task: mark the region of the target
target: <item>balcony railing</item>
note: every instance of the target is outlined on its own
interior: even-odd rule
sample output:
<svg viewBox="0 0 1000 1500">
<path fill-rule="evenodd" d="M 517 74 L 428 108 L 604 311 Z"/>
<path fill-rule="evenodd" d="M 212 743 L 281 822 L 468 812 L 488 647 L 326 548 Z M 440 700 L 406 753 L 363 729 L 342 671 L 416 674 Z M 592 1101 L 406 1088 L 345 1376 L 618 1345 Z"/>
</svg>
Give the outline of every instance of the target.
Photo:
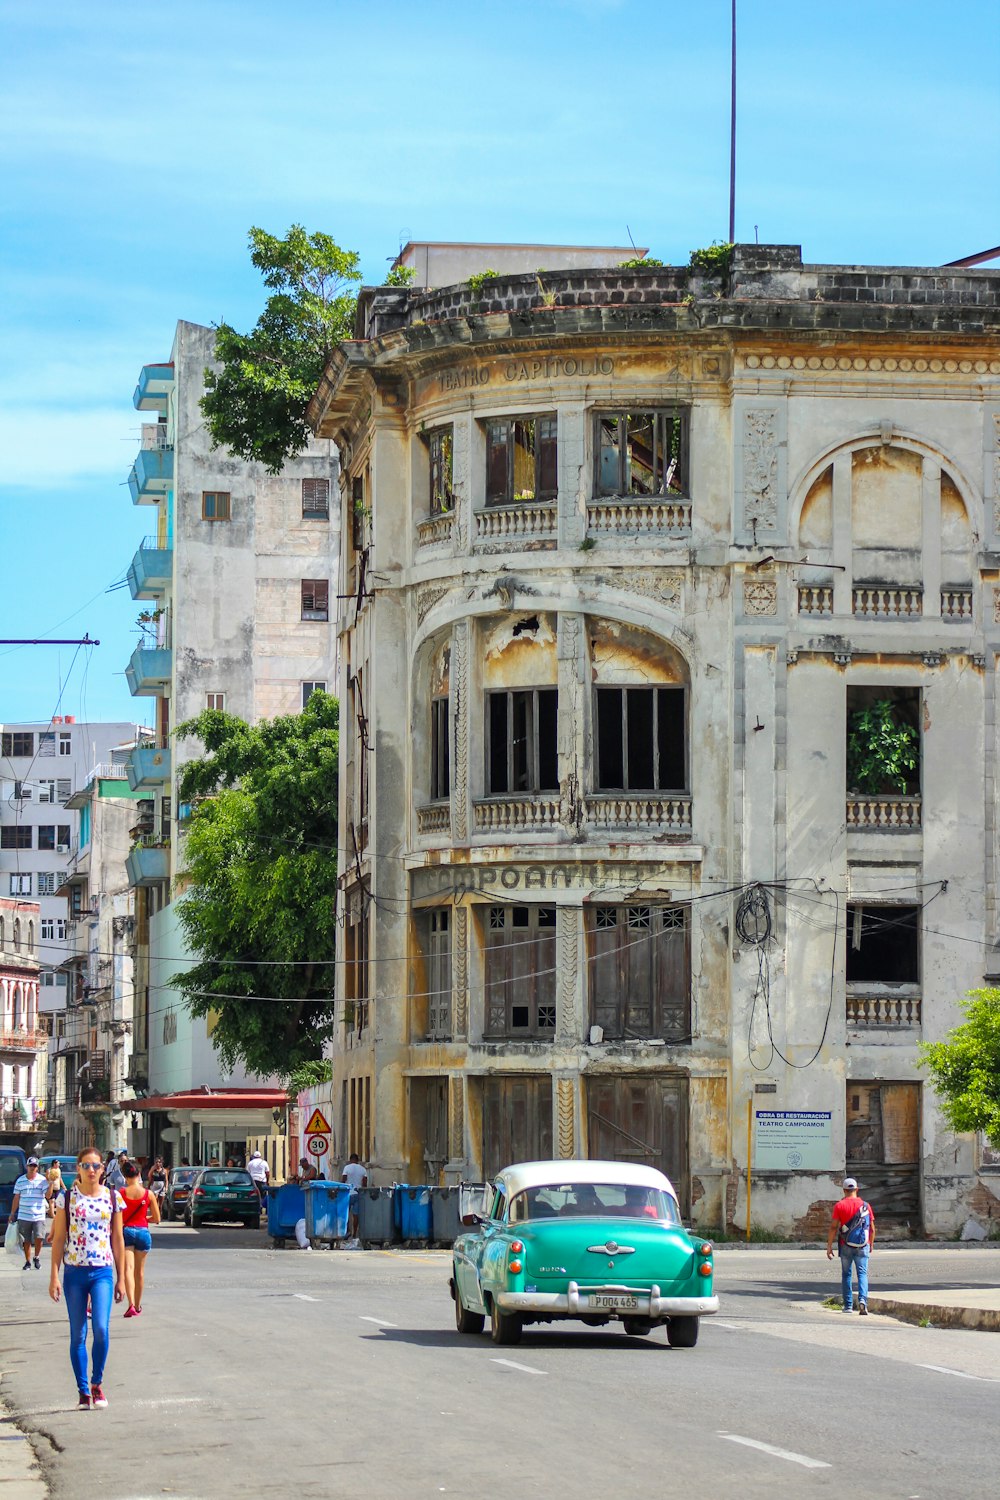
<svg viewBox="0 0 1000 1500">
<path fill-rule="evenodd" d="M 144 835 L 138 839 L 126 859 L 126 869 L 130 887 L 140 887 L 158 884 L 169 880 L 169 848 L 154 835 Z"/>
<path fill-rule="evenodd" d="M 846 805 L 846 822 L 849 830 L 874 831 L 918 831 L 921 826 L 921 797 L 917 795 L 903 795 L 885 794 L 877 796 L 849 796 Z"/>
<path fill-rule="evenodd" d="M 848 1026 L 864 1028 L 919 1028 L 921 1024 L 921 998 L 920 994 L 854 993 L 849 991 L 846 997 L 846 1016 Z"/>
<path fill-rule="evenodd" d="M 818 616 L 831 616 L 833 612 L 833 586 L 819 585 L 821 586 L 798 586 L 798 611 L 799 615 Z"/>
<path fill-rule="evenodd" d="M 450 541 L 452 536 L 454 520 L 454 514 L 450 512 L 442 515 L 436 515 L 419 522 L 417 526 L 418 536 L 418 545 L 425 546 Z"/>
<path fill-rule="evenodd" d="M 167 748 L 146 746 L 133 748 L 127 766 L 127 774 L 131 790 L 159 787 L 170 781 L 171 773 L 171 749 Z"/>
<path fill-rule="evenodd" d="M 132 558 L 127 577 L 132 599 L 155 599 L 160 598 L 172 582 L 172 548 L 159 546 L 155 537 L 146 537 Z"/>
<path fill-rule="evenodd" d="M 555 503 L 533 503 L 491 508 L 476 513 L 476 542 L 507 543 L 517 544 L 539 540 L 554 539 L 557 531 L 557 507 Z"/>
<path fill-rule="evenodd" d="M 154 504 L 159 502 L 173 483 L 174 471 L 174 454 L 171 448 L 164 447 L 140 448 L 128 479 L 128 484 L 134 504 Z"/>
<path fill-rule="evenodd" d="M 561 802 L 559 797 L 541 795 L 509 798 L 498 798 L 479 801 L 474 804 L 474 824 L 476 833 L 521 833 L 553 828 L 560 820 Z"/>
<path fill-rule="evenodd" d="M 943 620 L 971 620 L 973 615 L 973 593 L 971 589 L 957 588 L 946 588 L 941 590 L 941 614 Z"/>
<path fill-rule="evenodd" d="M 133 399 L 135 408 L 139 410 L 164 412 L 167 406 L 168 394 L 174 379 L 174 365 L 169 363 L 143 365 Z"/>
<path fill-rule="evenodd" d="M 30 1030 L 24 1027 L 0 1027 L 0 1050 L 32 1052 L 43 1048 L 47 1045 L 48 1035 L 44 1030 Z"/>
<path fill-rule="evenodd" d="M 166 647 L 150 647 L 139 644 L 133 652 L 126 669 L 126 679 L 132 696 L 160 696 L 164 688 L 170 683 L 172 668 L 172 651 Z"/>
<path fill-rule="evenodd" d="M 852 610 L 856 617 L 871 619 L 912 619 L 922 616 L 922 589 L 913 587 L 884 585 L 854 587 L 852 591 Z"/>
<path fill-rule="evenodd" d="M 599 537 L 612 540 L 615 536 L 660 538 L 690 534 L 691 528 L 691 502 L 682 500 L 645 500 L 622 499 L 607 501 L 591 501 L 587 507 L 588 530 Z"/>
<path fill-rule="evenodd" d="M 446 832 L 450 831 L 450 804 L 446 802 L 439 802 L 417 808 L 417 823 L 418 833 L 427 834 Z"/>
<path fill-rule="evenodd" d="M 691 798 L 687 796 L 663 797 L 637 797 L 626 794 L 587 796 L 585 804 L 585 815 L 587 824 L 599 829 L 650 831 L 691 834 Z"/>
</svg>

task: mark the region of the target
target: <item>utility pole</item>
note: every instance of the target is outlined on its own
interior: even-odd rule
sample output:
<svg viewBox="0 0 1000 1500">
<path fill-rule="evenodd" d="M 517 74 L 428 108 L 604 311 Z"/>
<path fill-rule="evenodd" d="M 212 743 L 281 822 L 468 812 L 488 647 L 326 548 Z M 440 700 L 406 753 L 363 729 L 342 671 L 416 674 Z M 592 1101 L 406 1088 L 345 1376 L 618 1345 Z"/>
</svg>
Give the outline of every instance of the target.
<svg viewBox="0 0 1000 1500">
<path fill-rule="evenodd" d="M 731 105 L 729 227 L 728 239 L 730 244 L 735 243 L 735 192 L 736 170 L 736 53 L 737 31 L 737 0 L 731 0 Z"/>
</svg>

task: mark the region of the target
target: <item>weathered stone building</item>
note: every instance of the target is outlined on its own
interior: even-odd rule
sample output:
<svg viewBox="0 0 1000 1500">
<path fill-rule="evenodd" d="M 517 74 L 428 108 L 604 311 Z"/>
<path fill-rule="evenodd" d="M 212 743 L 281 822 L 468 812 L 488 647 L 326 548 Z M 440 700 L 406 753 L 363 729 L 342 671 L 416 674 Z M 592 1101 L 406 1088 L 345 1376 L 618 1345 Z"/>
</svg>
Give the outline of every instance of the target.
<svg viewBox="0 0 1000 1500">
<path fill-rule="evenodd" d="M 355 340 L 338 349 L 310 409 L 314 430 L 341 447 L 342 942 L 338 972 L 344 1018 L 333 1054 L 340 1148 L 369 1157 L 376 1180 L 476 1177 L 511 1159 L 588 1153 L 647 1159 L 668 1169 L 697 1223 L 745 1222 L 749 1131 L 754 1130 L 753 1221 L 801 1233 L 824 1222 L 846 1163 L 888 1220 L 941 1232 L 998 1204 L 978 1144 L 947 1133 L 919 1070 L 917 1046 L 957 1024 L 957 1000 L 997 965 L 995 670 L 1000 641 L 1000 276 L 988 271 L 803 265 L 797 247 L 741 246 L 713 275 L 666 267 L 632 271 L 557 269 L 442 287 L 365 290 Z M 903 765 L 864 767 L 881 723 L 902 751 Z"/>
</svg>

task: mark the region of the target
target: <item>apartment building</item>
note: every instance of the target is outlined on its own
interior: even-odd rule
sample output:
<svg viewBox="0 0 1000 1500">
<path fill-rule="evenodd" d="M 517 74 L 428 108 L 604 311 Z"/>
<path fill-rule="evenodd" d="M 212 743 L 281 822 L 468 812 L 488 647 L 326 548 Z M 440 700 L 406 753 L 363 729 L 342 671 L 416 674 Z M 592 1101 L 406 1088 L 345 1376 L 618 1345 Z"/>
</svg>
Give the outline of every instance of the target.
<svg viewBox="0 0 1000 1500">
<path fill-rule="evenodd" d="M 48 1035 L 45 1020 L 39 1016 L 39 958 L 40 904 L 0 896 L 0 1144 L 18 1144 L 30 1150 L 46 1131 L 46 1086 L 45 1051 Z"/>
<path fill-rule="evenodd" d="M 340 571 L 341 829 L 340 1025 L 333 1053 L 337 1150 L 361 1152 L 377 1181 L 475 1179 L 519 1158 L 589 1155 L 644 1160 L 668 1171 L 696 1225 L 745 1225 L 751 1183 L 753 1222 L 794 1235 L 821 1230 L 846 1168 L 860 1179 L 883 1224 L 942 1233 L 1000 1212 L 1000 1184 L 983 1143 L 948 1131 L 919 1067 L 918 1046 L 957 1024 L 962 994 L 998 974 L 995 690 L 1000 639 L 1000 276 L 988 270 L 805 265 L 798 247 L 760 245 L 704 259 L 704 268 L 624 269 L 533 246 L 529 273 L 519 247 L 406 247 L 402 263 L 447 266 L 451 284 L 363 290 L 355 338 L 335 352 L 309 411 L 314 432 L 339 444 L 344 545 Z M 878 749 L 880 725 L 898 754 Z"/>
<path fill-rule="evenodd" d="M 214 330 L 179 321 L 169 361 L 143 366 L 134 398 L 137 409 L 150 415 L 129 480 L 132 501 L 151 510 L 150 534 L 137 551 L 127 572 L 132 597 L 141 603 L 140 639 L 126 670 L 131 692 L 154 700 L 155 743 L 134 753 L 128 775 L 148 806 L 127 858 L 129 879 L 136 896 L 136 988 L 144 1018 L 145 1047 L 136 1046 L 132 1065 L 137 1078 L 145 1078 L 148 1097 L 136 1106 L 148 1125 L 138 1138 L 149 1148 L 198 1160 L 209 1143 L 233 1146 L 273 1129 L 272 1111 L 285 1102 L 281 1089 L 240 1074 L 224 1074 L 212 1046 L 209 1025 L 191 1018 L 169 980 L 189 959 L 173 899 L 183 893 L 183 842 L 188 810 L 173 793 L 179 765 L 202 750 L 199 741 L 176 736 L 177 727 L 207 709 L 225 710 L 250 722 L 300 711 L 312 691 L 334 687 L 335 639 L 331 622 L 339 537 L 339 508 L 330 504 L 336 489 L 337 459 L 333 443 L 320 439 L 276 477 L 213 448 L 200 407 L 205 369 L 213 364 Z M 220 1114 L 217 1096 L 224 1089 L 227 1109 Z"/>
</svg>

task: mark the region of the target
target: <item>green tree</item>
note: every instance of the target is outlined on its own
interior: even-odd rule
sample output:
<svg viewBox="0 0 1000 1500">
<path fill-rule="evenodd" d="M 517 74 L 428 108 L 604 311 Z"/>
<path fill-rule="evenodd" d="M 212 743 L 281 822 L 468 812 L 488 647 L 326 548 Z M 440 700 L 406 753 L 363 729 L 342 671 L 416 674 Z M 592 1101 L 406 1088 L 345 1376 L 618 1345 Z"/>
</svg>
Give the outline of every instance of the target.
<svg viewBox="0 0 1000 1500">
<path fill-rule="evenodd" d="M 913 726 L 898 719 L 893 701 L 881 699 L 851 714 L 848 726 L 847 751 L 847 789 L 871 796 L 876 796 L 895 791 L 905 794 L 916 784 L 918 734 Z"/>
<path fill-rule="evenodd" d="M 223 369 L 205 372 L 206 392 L 200 404 L 215 445 L 242 459 L 261 462 L 272 473 L 278 473 L 288 459 L 304 450 L 311 436 L 304 414 L 334 347 L 352 332 L 356 303 L 355 284 L 361 281 L 358 253 L 342 249 L 331 236 L 293 225 L 282 239 L 254 226 L 250 231 L 251 260 L 272 292 L 252 332 L 242 335 L 224 321 L 216 329 L 215 354 Z"/>
<path fill-rule="evenodd" d="M 177 730 L 200 738 L 208 754 L 183 766 L 178 791 L 184 802 L 206 797 L 194 809 L 184 847 L 187 888 L 178 903 L 178 916 L 196 962 L 169 982 L 182 992 L 192 1016 L 217 1016 L 211 1039 L 226 1067 L 242 1062 L 250 1072 L 289 1076 L 303 1064 L 318 1059 L 333 1029 L 337 821 L 338 703 L 325 693 L 315 692 L 300 715 L 278 718 L 252 727 L 232 715 L 209 710 Z"/>
<path fill-rule="evenodd" d="M 993 1147 L 1000 1149 L 1000 989 L 986 988 L 971 992 L 961 1004 L 967 1019 L 941 1042 L 920 1045 L 921 1065 L 929 1071 L 931 1084 L 938 1096 L 944 1117 L 956 1132 L 982 1131 Z"/>
</svg>

